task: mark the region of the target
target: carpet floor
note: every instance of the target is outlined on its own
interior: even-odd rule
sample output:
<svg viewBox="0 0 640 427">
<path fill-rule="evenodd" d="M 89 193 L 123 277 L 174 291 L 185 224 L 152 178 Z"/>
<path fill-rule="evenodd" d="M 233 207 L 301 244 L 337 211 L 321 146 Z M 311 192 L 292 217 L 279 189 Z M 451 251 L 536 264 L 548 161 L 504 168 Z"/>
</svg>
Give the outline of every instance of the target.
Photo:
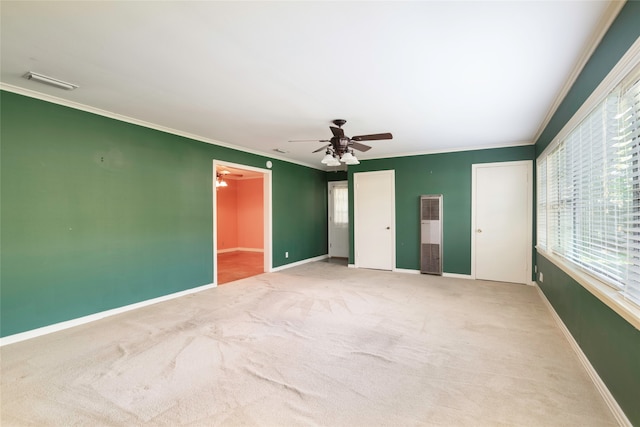
<svg viewBox="0 0 640 427">
<path fill-rule="evenodd" d="M 273 273 L 267 273 L 219 287 L 1 348 L 1 401 L 0 424 L 7 426 L 133 425 L 382 426 L 615 426 L 616 422 L 533 287 L 519 285 L 357 269 L 326 262 L 315 262 Z"/>
</svg>

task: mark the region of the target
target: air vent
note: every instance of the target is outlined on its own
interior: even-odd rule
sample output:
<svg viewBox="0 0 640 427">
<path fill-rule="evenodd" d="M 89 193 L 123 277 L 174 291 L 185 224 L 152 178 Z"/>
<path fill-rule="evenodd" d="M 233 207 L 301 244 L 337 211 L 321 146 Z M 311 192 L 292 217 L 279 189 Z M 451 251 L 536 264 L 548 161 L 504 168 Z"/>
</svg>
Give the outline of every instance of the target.
<svg viewBox="0 0 640 427">
<path fill-rule="evenodd" d="M 442 275 L 442 205 L 443 195 L 424 195 L 420 199 L 421 237 L 421 264 L 420 269 L 421 273 L 438 275 Z"/>
</svg>

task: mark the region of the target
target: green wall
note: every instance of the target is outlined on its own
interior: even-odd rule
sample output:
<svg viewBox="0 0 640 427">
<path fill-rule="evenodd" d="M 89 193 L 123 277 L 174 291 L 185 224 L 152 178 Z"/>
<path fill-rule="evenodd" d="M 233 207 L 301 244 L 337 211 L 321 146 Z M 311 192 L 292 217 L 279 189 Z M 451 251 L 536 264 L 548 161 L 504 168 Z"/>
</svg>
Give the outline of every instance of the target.
<svg viewBox="0 0 640 427">
<path fill-rule="evenodd" d="M 420 270 L 420 242 L 419 197 L 425 194 L 443 194 L 443 272 L 469 275 L 471 271 L 471 198 L 472 164 L 525 160 L 534 160 L 534 145 L 525 146 L 392 158 L 362 161 L 359 165 L 349 166 L 350 220 L 353 224 L 353 173 L 383 170 L 395 170 L 396 228 L 396 267 L 402 269 Z M 354 263 L 353 226 L 351 230 L 350 263 Z"/>
<path fill-rule="evenodd" d="M 348 172 L 344 170 L 339 170 L 341 171 L 328 171 L 326 174 L 326 178 L 328 182 L 337 181 L 347 181 L 348 179 Z"/>
<path fill-rule="evenodd" d="M 273 262 L 274 266 L 279 266 L 313 257 L 328 254 L 328 209 L 326 172 L 307 168 L 290 163 L 274 161 L 273 186 Z M 285 258 L 285 252 L 289 252 L 289 258 Z M 274 173 L 277 167 L 280 173 Z"/>
<path fill-rule="evenodd" d="M 640 331 L 608 307 L 564 272 L 541 255 L 537 256 L 538 271 L 543 273 L 544 282 L 538 282 L 541 289 L 573 336 L 576 341 L 633 425 L 640 425 L 640 407 L 638 403 L 640 394 Z"/>
<path fill-rule="evenodd" d="M 213 279 L 212 208 L 212 159 L 264 168 L 268 158 L 196 141 L 3 91 L 0 95 L 1 131 L 1 212 L 0 335 L 5 336 L 211 283 Z M 272 159 L 273 165 L 273 267 L 327 253 L 326 172 Z"/>
<path fill-rule="evenodd" d="M 638 404 L 640 393 L 640 332 L 591 294 L 578 283 L 541 255 L 537 255 L 537 266 L 544 276 L 544 282 L 538 284 L 622 409 L 633 425 L 640 426 L 640 408 Z M 545 129 L 536 143 L 536 153 L 540 154 L 544 150 L 640 35 L 640 2 L 629 1 L 624 6 Z"/>
</svg>

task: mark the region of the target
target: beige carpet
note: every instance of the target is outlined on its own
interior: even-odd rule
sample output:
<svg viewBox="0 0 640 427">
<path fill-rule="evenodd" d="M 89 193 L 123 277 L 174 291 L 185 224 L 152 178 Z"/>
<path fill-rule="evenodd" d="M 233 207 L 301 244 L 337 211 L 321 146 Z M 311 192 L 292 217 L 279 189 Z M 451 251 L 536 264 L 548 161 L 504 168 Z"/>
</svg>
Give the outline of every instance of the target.
<svg viewBox="0 0 640 427">
<path fill-rule="evenodd" d="M 29 341 L 6 346 L 1 349 L 1 426 L 141 425 L 382 426 L 615 426 L 615 421 L 532 286 L 527 286 L 355 269 L 319 262 L 255 277 Z"/>
</svg>

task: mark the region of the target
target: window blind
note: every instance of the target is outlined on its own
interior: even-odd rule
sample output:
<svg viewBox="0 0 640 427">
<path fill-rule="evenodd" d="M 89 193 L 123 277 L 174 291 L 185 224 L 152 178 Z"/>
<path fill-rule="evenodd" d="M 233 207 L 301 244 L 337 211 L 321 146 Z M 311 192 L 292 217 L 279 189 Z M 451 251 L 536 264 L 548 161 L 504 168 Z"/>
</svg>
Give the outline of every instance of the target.
<svg viewBox="0 0 640 427">
<path fill-rule="evenodd" d="M 619 144 L 625 151 L 624 155 L 628 166 L 629 186 L 630 197 L 628 201 L 628 208 L 623 223 L 628 236 L 629 265 L 625 295 L 640 305 L 640 76 L 638 72 L 623 95 L 623 111 L 620 118 L 621 135 Z"/>
<path fill-rule="evenodd" d="M 638 66 L 628 79 L 621 83 L 548 153 L 540 157 L 537 162 L 537 243 L 540 248 L 559 256 L 623 292 L 626 297 L 640 304 L 640 73 Z"/>
<path fill-rule="evenodd" d="M 547 171 L 546 158 L 545 158 L 538 161 L 537 166 L 537 177 L 538 181 L 537 188 L 537 202 L 538 206 L 536 218 L 537 218 L 537 246 L 542 249 L 547 249 Z"/>
<path fill-rule="evenodd" d="M 345 226 L 348 225 L 348 189 L 340 187 L 333 187 L 333 221 L 335 225 L 341 225 Z"/>
</svg>

